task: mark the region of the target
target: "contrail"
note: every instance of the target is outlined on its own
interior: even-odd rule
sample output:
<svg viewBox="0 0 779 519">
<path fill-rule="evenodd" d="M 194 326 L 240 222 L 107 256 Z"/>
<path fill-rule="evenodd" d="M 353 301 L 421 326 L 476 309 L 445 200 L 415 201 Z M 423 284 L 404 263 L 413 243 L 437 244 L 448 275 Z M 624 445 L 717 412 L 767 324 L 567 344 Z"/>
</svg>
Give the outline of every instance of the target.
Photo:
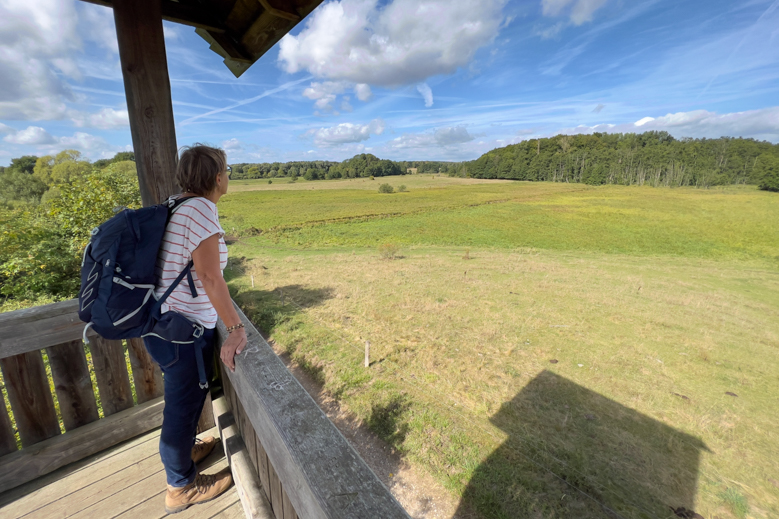
<svg viewBox="0 0 779 519">
<path fill-rule="evenodd" d="M 287 89 L 302 82 L 307 81 L 313 78 L 313 76 L 309 76 L 304 78 L 286 83 L 276 88 L 265 91 L 261 94 L 251 98 L 243 100 L 229 106 L 217 109 L 198 115 L 189 118 L 183 121 L 179 124 L 182 126 L 186 125 L 198 119 L 216 114 L 233 109 L 237 107 L 252 103 L 260 99 L 274 94 Z"/>
<path fill-rule="evenodd" d="M 763 13 L 754 24 L 752 24 L 748 30 L 746 30 L 744 36 L 739 43 L 732 51 L 725 63 L 725 67 L 729 64 L 732 58 L 744 43 L 750 34 L 750 30 L 759 24 L 766 16 L 770 14 L 779 7 L 779 0 L 775 0 Z M 722 72 L 718 72 L 708 83 L 701 93 L 696 98 L 696 100 L 706 93 L 715 80 L 716 80 Z"/>
</svg>

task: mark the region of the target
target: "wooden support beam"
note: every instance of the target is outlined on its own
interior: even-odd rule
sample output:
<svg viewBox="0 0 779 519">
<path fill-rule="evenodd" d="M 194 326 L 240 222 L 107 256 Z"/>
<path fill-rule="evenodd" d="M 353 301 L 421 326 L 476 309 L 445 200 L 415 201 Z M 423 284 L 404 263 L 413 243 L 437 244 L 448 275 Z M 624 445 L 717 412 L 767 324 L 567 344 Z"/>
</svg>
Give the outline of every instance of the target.
<svg viewBox="0 0 779 519">
<path fill-rule="evenodd" d="M 177 157 L 176 139 L 162 21 L 161 0 L 113 0 L 113 5 L 119 51 L 127 101 L 131 131 L 142 200 L 144 206 L 161 203 L 170 195 L 180 192 L 175 180 Z"/>
<path fill-rule="evenodd" d="M 70 431 L 99 419 L 98 411 L 91 381 L 87 362 L 82 341 L 79 339 L 47 348 L 47 353 L 62 418 L 66 431 Z"/>
<path fill-rule="evenodd" d="M 216 32 L 220 33 L 225 32 L 225 28 L 219 21 L 212 11 L 201 5 L 184 4 L 176 1 L 164 0 L 161 6 L 162 17 L 164 20 L 207 30 L 211 32 Z M 114 3 L 110 0 L 81 0 L 85 2 L 112 8 Z"/>
<path fill-rule="evenodd" d="M 265 10 L 274 16 L 298 23 L 302 19 L 300 15 L 294 12 L 282 10 L 274 7 L 270 4 L 268 0 L 258 0 Z"/>
<path fill-rule="evenodd" d="M 162 422 L 163 400 L 160 398 L 121 412 L 66 433 L 36 444 L 31 447 L 0 457 L 0 494 L 68 464 L 79 460 L 160 426 Z"/>
</svg>

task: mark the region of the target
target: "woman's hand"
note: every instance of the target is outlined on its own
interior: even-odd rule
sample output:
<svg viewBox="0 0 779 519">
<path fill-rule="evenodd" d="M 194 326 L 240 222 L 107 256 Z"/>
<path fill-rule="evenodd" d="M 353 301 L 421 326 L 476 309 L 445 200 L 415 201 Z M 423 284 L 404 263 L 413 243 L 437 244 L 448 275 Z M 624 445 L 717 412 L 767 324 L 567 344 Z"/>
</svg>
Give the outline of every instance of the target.
<svg viewBox="0 0 779 519">
<path fill-rule="evenodd" d="M 220 357 L 222 361 L 230 370 L 234 372 L 235 368 L 234 356 L 242 352 L 247 343 L 247 336 L 244 328 L 238 328 L 238 329 L 230 333 L 221 347 Z"/>
</svg>

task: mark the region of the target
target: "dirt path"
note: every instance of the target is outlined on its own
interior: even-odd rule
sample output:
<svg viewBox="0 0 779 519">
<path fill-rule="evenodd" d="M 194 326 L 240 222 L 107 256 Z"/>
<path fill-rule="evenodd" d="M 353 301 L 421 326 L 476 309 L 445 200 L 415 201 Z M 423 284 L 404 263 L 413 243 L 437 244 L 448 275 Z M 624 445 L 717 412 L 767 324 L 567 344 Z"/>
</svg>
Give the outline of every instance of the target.
<svg viewBox="0 0 779 519">
<path fill-rule="evenodd" d="M 454 497 L 428 474 L 404 461 L 396 451 L 374 435 L 367 426 L 342 407 L 320 387 L 317 383 L 270 340 L 266 337 L 269 343 L 291 372 L 345 437 L 411 516 L 416 519 L 465 519 L 462 515 L 454 516 L 460 501 Z"/>
</svg>

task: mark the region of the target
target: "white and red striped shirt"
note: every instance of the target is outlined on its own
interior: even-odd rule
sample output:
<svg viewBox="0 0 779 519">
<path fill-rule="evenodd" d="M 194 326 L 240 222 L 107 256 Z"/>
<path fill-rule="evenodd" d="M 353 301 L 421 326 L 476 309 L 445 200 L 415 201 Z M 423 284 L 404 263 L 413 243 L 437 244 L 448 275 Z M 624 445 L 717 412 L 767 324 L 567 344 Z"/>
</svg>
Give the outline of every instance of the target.
<svg viewBox="0 0 779 519">
<path fill-rule="evenodd" d="M 225 232 L 220 226 L 216 204 L 205 198 L 199 197 L 184 202 L 179 206 L 169 220 L 158 254 L 156 268 L 157 286 L 155 291 L 157 298 L 161 297 L 190 261 L 193 252 L 203 240 L 218 233 L 219 237 L 220 270 L 224 270 L 227 263 L 227 248 L 223 238 Z M 209 329 L 214 328 L 217 320 L 217 314 L 206 293 L 194 267 L 191 271 L 198 297 L 193 299 L 186 276 L 179 284 L 161 306 L 162 313 L 172 310 L 177 312 Z"/>
</svg>

